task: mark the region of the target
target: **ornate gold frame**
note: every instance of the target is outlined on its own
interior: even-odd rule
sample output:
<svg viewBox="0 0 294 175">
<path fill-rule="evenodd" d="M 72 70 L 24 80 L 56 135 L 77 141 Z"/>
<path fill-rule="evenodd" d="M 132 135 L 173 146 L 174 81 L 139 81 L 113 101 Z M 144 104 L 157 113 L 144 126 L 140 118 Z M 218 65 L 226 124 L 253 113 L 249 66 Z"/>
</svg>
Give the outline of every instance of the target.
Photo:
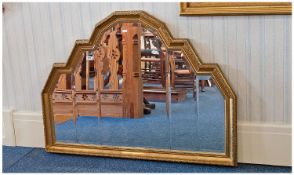
<svg viewBox="0 0 294 175">
<path fill-rule="evenodd" d="M 164 23 L 147 13 L 142 11 L 118 11 L 113 13 L 97 24 L 89 40 L 77 40 L 66 64 L 62 63 L 58 63 L 54 64 L 44 88 L 42 92 L 43 116 L 44 122 L 46 151 L 57 153 L 66 153 L 84 155 L 107 156 L 112 157 L 129 158 L 155 160 L 196 163 L 211 164 L 234 166 L 237 164 L 237 101 L 236 96 L 220 68 L 217 64 L 203 64 L 198 55 L 193 48 L 188 39 L 174 39 L 167 27 Z M 52 100 L 50 94 L 52 94 L 59 77 L 63 73 L 70 73 L 74 71 L 73 69 L 78 63 L 78 61 L 83 51 L 90 50 L 94 48 L 101 38 L 103 33 L 107 30 L 114 24 L 123 21 L 139 22 L 145 26 L 154 29 L 161 38 L 167 49 L 176 50 L 181 50 L 184 54 L 191 66 L 197 74 L 211 74 L 223 94 L 225 101 L 225 153 L 196 152 L 186 151 L 175 151 L 160 149 L 155 149 L 132 147 L 103 146 L 95 145 L 88 145 L 60 143 L 56 143 L 53 117 L 51 104 L 50 101 Z"/>
<path fill-rule="evenodd" d="M 181 2 L 180 5 L 180 15 L 291 15 L 292 13 L 292 3 L 290 2 Z"/>
</svg>

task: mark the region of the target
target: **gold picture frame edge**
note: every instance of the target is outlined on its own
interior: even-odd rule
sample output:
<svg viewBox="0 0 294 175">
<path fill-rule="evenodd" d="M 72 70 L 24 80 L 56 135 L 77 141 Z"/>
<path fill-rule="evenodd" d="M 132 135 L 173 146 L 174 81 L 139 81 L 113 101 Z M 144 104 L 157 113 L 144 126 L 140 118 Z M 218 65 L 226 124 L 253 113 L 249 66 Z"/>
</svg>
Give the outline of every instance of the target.
<svg viewBox="0 0 294 175">
<path fill-rule="evenodd" d="M 45 144 L 45 148 L 47 152 L 63 153 L 104 156 L 127 158 L 169 161 L 179 162 L 196 163 L 220 165 L 233 166 L 237 166 L 237 98 L 236 96 L 220 68 L 217 64 L 203 64 L 196 51 L 191 44 L 188 39 L 175 39 L 170 32 L 164 23 L 144 11 L 116 11 L 97 24 L 89 40 L 77 40 L 66 63 L 54 63 L 42 92 L 42 103 L 44 126 Z M 103 31 L 113 23 L 124 21 L 125 20 L 131 20 L 139 22 L 146 26 L 152 27 L 159 35 L 167 49 L 175 49 L 183 51 L 188 61 L 196 73 L 203 74 L 208 73 L 212 75 L 224 96 L 226 101 L 230 100 L 234 103 L 226 103 L 225 122 L 226 123 L 225 130 L 226 131 L 225 136 L 225 157 L 212 157 L 208 153 L 207 155 L 199 154 L 188 155 L 185 153 L 176 153 L 171 151 L 169 154 L 160 152 L 153 153 L 149 152 L 147 153 L 139 149 L 129 147 L 130 152 L 122 149 L 116 149 L 109 146 L 102 149 L 97 146 L 97 147 L 68 144 L 68 146 L 56 143 L 55 136 L 54 125 L 51 104 L 51 99 L 50 95 L 53 91 L 58 78 L 61 73 L 69 73 L 73 71 L 72 67 L 77 65 L 79 57 L 83 50 L 87 49 L 94 48 L 99 39 L 96 34 Z"/>
<path fill-rule="evenodd" d="M 193 163 L 197 163 L 215 165 L 232 166 L 236 165 L 234 161 L 229 157 L 216 155 L 212 154 L 198 155 L 194 155 L 184 154 L 179 152 L 177 153 L 173 152 L 155 151 L 158 149 L 148 149 L 140 148 L 142 149 L 131 148 L 125 149 L 121 148 L 107 147 L 101 148 L 100 146 L 90 145 L 92 146 L 85 145 L 81 145 L 69 144 L 63 147 L 62 144 L 57 144 L 53 146 L 46 147 L 46 151 L 54 153 L 61 153 L 81 155 L 94 156 L 110 157 L 119 158 L 126 158 L 137 159 L 148 160 L 167 161 L 172 162 Z"/>
<path fill-rule="evenodd" d="M 271 2 L 270 4 L 266 2 L 254 2 L 254 4 L 253 4 L 249 2 L 242 2 L 243 3 L 235 2 L 229 2 L 226 4 L 233 4 L 230 6 L 219 6 L 217 5 L 221 2 L 201 2 L 198 7 L 191 7 L 190 4 L 193 3 L 200 3 L 198 2 L 180 2 L 180 15 L 183 16 L 234 16 L 239 15 L 237 16 L 248 15 L 292 15 L 292 3 L 290 2 Z M 205 4 L 209 4 L 209 6 L 205 6 Z M 248 5 L 243 5 L 246 3 L 248 3 Z M 234 4 L 236 6 L 231 6 Z"/>
</svg>

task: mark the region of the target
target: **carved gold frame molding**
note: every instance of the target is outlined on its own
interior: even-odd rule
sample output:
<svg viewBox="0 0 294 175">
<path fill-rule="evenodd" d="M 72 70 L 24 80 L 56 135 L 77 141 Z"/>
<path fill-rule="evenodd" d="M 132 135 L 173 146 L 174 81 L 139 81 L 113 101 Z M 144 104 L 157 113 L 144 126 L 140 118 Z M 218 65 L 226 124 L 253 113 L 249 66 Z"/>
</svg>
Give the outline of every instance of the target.
<svg viewBox="0 0 294 175">
<path fill-rule="evenodd" d="M 217 64 L 206 64 L 201 61 L 198 55 L 190 43 L 188 39 L 177 39 L 173 37 L 165 24 L 159 20 L 147 13 L 142 11 L 118 11 L 113 13 L 102 21 L 97 24 L 89 40 L 77 40 L 66 64 L 62 63 L 54 64 L 44 88 L 42 92 L 42 97 L 44 124 L 45 136 L 45 148 L 47 152 L 76 154 L 83 155 L 88 155 L 105 156 L 127 158 L 143 159 L 169 161 L 195 163 L 212 164 L 234 166 L 237 164 L 237 99 L 235 94 L 220 68 Z M 116 146 L 94 145 L 56 142 L 54 123 L 54 118 L 51 103 L 51 96 L 60 75 L 64 73 L 72 73 L 77 65 L 84 51 L 89 51 L 98 46 L 104 32 L 108 30 L 114 25 L 121 22 L 140 22 L 143 27 L 147 27 L 153 29 L 159 36 L 167 49 L 174 50 L 181 50 L 194 71 L 198 74 L 210 74 L 224 96 L 225 104 L 225 145 L 224 153 L 198 152 L 174 150 Z"/>
<path fill-rule="evenodd" d="M 292 3 L 290 2 L 181 2 L 180 5 L 180 15 L 235 15 L 291 15 L 292 13 Z"/>
</svg>

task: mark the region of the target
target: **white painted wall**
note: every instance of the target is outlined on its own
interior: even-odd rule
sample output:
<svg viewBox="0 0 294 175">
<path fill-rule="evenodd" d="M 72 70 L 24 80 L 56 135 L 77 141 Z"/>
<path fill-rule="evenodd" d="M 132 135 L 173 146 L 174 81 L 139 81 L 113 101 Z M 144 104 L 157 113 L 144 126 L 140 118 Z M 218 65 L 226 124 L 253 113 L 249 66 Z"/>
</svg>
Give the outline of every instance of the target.
<svg viewBox="0 0 294 175">
<path fill-rule="evenodd" d="M 258 149 L 250 147 L 247 142 L 252 137 L 256 140 L 265 139 L 264 144 L 276 143 L 276 139 L 271 140 L 269 136 L 263 136 L 264 131 L 250 131 L 253 125 L 264 126 L 275 126 L 281 129 L 276 133 L 284 133 L 284 128 L 288 128 L 285 142 L 291 139 L 291 98 L 291 16 L 287 15 L 270 16 L 227 16 L 191 17 L 179 16 L 179 3 L 173 3 L 4 3 L 5 9 L 3 16 L 3 101 L 4 109 L 14 109 L 14 111 L 24 111 L 41 114 L 41 92 L 52 66 L 56 62 L 66 62 L 76 39 L 88 39 L 96 24 L 112 12 L 118 10 L 144 10 L 166 23 L 174 37 L 189 38 L 202 59 L 205 63 L 218 63 L 221 67 L 237 95 L 238 99 L 238 121 L 245 123 L 249 127 L 239 132 L 252 133 L 257 132 L 262 135 L 248 136 L 239 139 L 244 154 L 250 150 L 254 150 L 247 157 L 247 162 L 251 160 Z M 286 148 L 281 145 L 275 147 L 284 149 L 285 155 L 291 155 L 291 142 L 287 143 Z M 266 163 L 266 161 L 257 161 L 257 163 Z M 19 122 L 22 115 L 17 115 Z M 288 164 L 292 158 L 287 157 Z"/>
</svg>

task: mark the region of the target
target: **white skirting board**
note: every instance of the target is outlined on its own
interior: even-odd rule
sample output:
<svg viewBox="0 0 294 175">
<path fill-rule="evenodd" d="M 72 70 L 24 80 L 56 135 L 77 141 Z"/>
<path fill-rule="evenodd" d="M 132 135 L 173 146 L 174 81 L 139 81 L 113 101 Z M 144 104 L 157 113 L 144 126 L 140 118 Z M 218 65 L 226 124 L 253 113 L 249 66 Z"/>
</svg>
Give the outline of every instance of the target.
<svg viewBox="0 0 294 175">
<path fill-rule="evenodd" d="M 15 133 L 13 119 L 12 113 L 13 115 L 13 110 L 11 109 L 5 109 L 7 110 L 3 110 L 2 127 L 2 135 L 3 145 L 10 146 L 16 146 Z"/>
<path fill-rule="evenodd" d="M 265 164 L 270 165 L 291 166 L 291 125 L 264 124 L 260 123 L 250 123 L 238 122 L 238 162 L 243 163 Z M 25 112 L 9 110 L 3 110 L 3 145 L 12 146 L 37 147 L 44 148 L 44 135 L 43 118 L 41 112 Z"/>
</svg>

